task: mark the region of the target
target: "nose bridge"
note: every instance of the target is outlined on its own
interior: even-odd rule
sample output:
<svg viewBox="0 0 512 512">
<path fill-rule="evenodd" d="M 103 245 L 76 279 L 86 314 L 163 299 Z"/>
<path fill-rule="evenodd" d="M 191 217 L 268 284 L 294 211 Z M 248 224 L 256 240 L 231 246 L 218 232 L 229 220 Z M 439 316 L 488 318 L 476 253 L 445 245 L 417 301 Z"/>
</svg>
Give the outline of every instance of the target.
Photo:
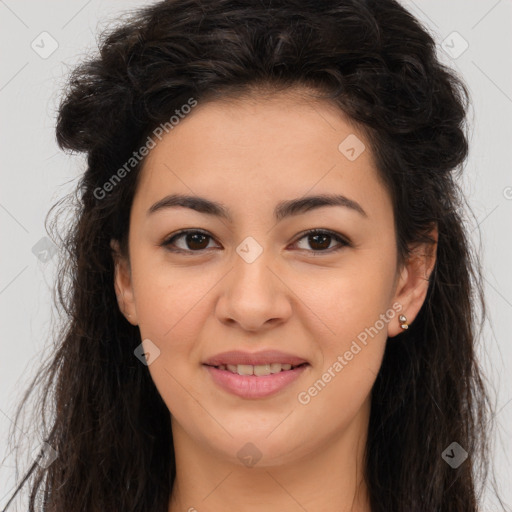
<svg viewBox="0 0 512 512">
<path fill-rule="evenodd" d="M 237 246 L 232 269 L 230 273 L 218 305 L 218 313 L 223 320 L 235 321 L 245 328 L 253 330 L 258 328 L 271 319 L 285 319 L 291 312 L 291 306 L 285 292 L 286 287 L 282 283 L 275 275 L 276 271 L 272 263 L 274 256 L 267 250 L 253 237 L 248 236 Z"/>
<path fill-rule="evenodd" d="M 254 237 L 248 236 L 236 247 L 236 256 L 234 260 L 234 271 L 231 286 L 236 286 L 236 294 L 241 297 L 246 296 L 253 296 L 253 301 L 257 295 L 270 295 L 266 297 L 260 297 L 267 302 L 271 295 L 275 295 L 275 277 L 268 267 L 272 265 L 270 259 L 274 259 L 269 250 L 264 248 Z"/>
</svg>

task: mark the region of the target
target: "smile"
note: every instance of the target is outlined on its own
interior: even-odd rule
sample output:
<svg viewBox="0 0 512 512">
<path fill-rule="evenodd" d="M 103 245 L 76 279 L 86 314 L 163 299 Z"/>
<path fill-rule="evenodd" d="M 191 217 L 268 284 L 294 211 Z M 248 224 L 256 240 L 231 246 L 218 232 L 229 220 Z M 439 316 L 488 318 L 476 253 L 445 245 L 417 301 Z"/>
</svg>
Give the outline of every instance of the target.
<svg viewBox="0 0 512 512">
<path fill-rule="evenodd" d="M 264 376 L 290 370 L 303 365 L 296 365 L 276 363 L 270 363 L 272 364 L 252 365 L 245 364 L 233 365 L 230 364 L 226 365 L 220 365 L 214 367 L 221 370 L 225 370 L 242 375 L 247 375 Z"/>
<path fill-rule="evenodd" d="M 221 365 L 217 366 L 203 365 L 216 385 L 225 391 L 245 399 L 251 399 L 264 398 L 275 394 L 284 389 L 297 379 L 310 366 L 307 362 L 296 366 L 290 364 L 274 363 L 259 365 Z"/>
</svg>

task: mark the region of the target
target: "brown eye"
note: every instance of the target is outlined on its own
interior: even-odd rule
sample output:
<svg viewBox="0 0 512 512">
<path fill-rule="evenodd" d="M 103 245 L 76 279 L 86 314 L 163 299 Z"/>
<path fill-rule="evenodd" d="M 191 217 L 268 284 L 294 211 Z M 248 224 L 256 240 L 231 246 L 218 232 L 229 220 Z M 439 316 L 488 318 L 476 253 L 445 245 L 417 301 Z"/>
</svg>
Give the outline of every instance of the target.
<svg viewBox="0 0 512 512">
<path fill-rule="evenodd" d="M 313 235 L 308 235 L 309 244 L 313 249 L 317 249 L 321 250 L 328 249 L 331 243 L 332 239 L 331 235 L 323 234 L 315 234 Z"/>
<path fill-rule="evenodd" d="M 206 248 L 208 245 L 208 238 L 206 235 L 199 233 L 191 233 L 185 235 L 186 246 L 191 249 L 201 250 Z M 207 242 L 205 245 L 205 241 Z"/>
<path fill-rule="evenodd" d="M 306 240 L 305 246 L 298 248 L 311 252 L 333 252 L 340 249 L 345 246 L 351 246 L 348 241 L 338 234 L 330 231 L 320 230 L 312 230 L 303 234 L 303 235 L 296 243 L 304 239 Z M 338 246 L 331 247 L 332 241 L 338 242 Z"/>
<path fill-rule="evenodd" d="M 169 248 L 169 250 L 177 252 L 198 252 L 207 249 L 210 241 L 212 237 L 200 231 L 195 231 L 190 230 L 186 231 L 183 231 L 173 236 L 162 243 L 162 245 Z M 181 241 L 178 244 L 177 241 Z"/>
<path fill-rule="evenodd" d="M 315 229 L 307 232 L 302 235 L 295 244 L 297 244 L 302 240 L 306 240 L 305 247 L 299 247 L 299 249 L 308 251 L 314 255 L 323 252 L 329 253 L 337 251 L 346 246 L 351 246 L 350 242 L 339 234 L 334 232 Z M 209 243 L 213 238 L 209 234 L 196 230 L 184 230 L 174 235 L 160 245 L 167 247 L 169 251 L 181 253 L 189 253 L 200 252 L 210 248 Z M 331 246 L 332 242 L 337 242 L 337 246 Z"/>
</svg>

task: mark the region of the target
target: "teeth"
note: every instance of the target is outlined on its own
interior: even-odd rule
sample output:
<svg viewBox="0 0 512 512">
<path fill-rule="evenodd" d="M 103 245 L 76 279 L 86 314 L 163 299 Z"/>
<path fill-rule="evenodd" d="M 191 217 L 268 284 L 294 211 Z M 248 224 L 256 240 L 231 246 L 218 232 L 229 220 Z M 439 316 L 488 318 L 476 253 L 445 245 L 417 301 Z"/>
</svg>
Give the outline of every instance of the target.
<svg viewBox="0 0 512 512">
<path fill-rule="evenodd" d="M 282 365 L 279 363 L 274 363 L 270 364 L 270 371 L 273 375 L 273 373 L 277 373 L 281 371 L 281 369 Z"/>
<path fill-rule="evenodd" d="M 240 375 L 249 375 L 264 376 L 277 373 L 281 371 L 286 371 L 292 368 L 292 364 L 270 363 L 272 364 L 256 365 L 219 365 L 218 368 L 222 370 L 227 370 L 233 373 L 237 373 Z"/>
<path fill-rule="evenodd" d="M 254 366 L 254 372 L 253 370 L 254 375 L 260 376 L 269 375 L 271 372 L 270 368 L 270 364 L 265 364 L 267 365 L 258 365 Z"/>
<path fill-rule="evenodd" d="M 251 365 L 237 365 L 237 369 L 239 374 L 242 375 L 253 375 L 253 373 L 254 367 Z"/>
</svg>

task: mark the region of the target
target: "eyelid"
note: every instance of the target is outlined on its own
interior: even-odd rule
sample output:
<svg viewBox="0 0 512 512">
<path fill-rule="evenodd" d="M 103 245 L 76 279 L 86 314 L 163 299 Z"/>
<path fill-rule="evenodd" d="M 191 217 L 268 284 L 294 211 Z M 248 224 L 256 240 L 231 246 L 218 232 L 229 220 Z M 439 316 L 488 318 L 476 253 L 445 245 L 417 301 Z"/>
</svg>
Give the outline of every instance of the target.
<svg viewBox="0 0 512 512">
<path fill-rule="evenodd" d="M 314 255 L 330 254 L 336 252 L 340 250 L 344 247 L 352 247 L 351 241 L 345 236 L 340 233 L 331 230 L 326 228 L 312 228 L 301 233 L 297 236 L 293 244 L 295 244 L 302 239 L 310 235 L 320 234 L 324 234 L 329 236 L 334 239 L 340 244 L 338 247 L 322 250 L 312 251 L 314 250 L 307 250 L 305 251 Z"/>
<path fill-rule="evenodd" d="M 216 239 L 208 232 L 198 228 L 186 228 L 179 231 L 165 238 L 159 245 L 167 249 L 169 252 L 185 254 L 202 254 L 208 249 L 204 249 L 196 251 L 179 249 L 180 248 L 168 248 L 172 246 L 172 242 L 184 235 L 191 234 L 201 234 L 214 240 Z"/>
<path fill-rule="evenodd" d="M 340 233 L 324 228 L 313 228 L 299 233 L 292 244 L 296 244 L 297 242 L 310 235 L 321 234 L 327 235 L 334 239 L 339 243 L 338 247 L 322 250 L 304 250 L 307 252 L 317 256 L 328 254 L 339 251 L 344 247 L 352 247 L 351 241 L 345 236 Z M 182 236 L 193 233 L 196 234 L 201 234 L 215 241 L 215 238 L 208 232 L 198 228 L 186 228 L 175 233 L 166 238 L 160 245 L 166 248 L 172 246 L 171 242 Z M 209 249 L 203 249 L 195 251 L 179 249 L 166 249 L 171 252 L 185 254 L 202 254 Z"/>
</svg>

